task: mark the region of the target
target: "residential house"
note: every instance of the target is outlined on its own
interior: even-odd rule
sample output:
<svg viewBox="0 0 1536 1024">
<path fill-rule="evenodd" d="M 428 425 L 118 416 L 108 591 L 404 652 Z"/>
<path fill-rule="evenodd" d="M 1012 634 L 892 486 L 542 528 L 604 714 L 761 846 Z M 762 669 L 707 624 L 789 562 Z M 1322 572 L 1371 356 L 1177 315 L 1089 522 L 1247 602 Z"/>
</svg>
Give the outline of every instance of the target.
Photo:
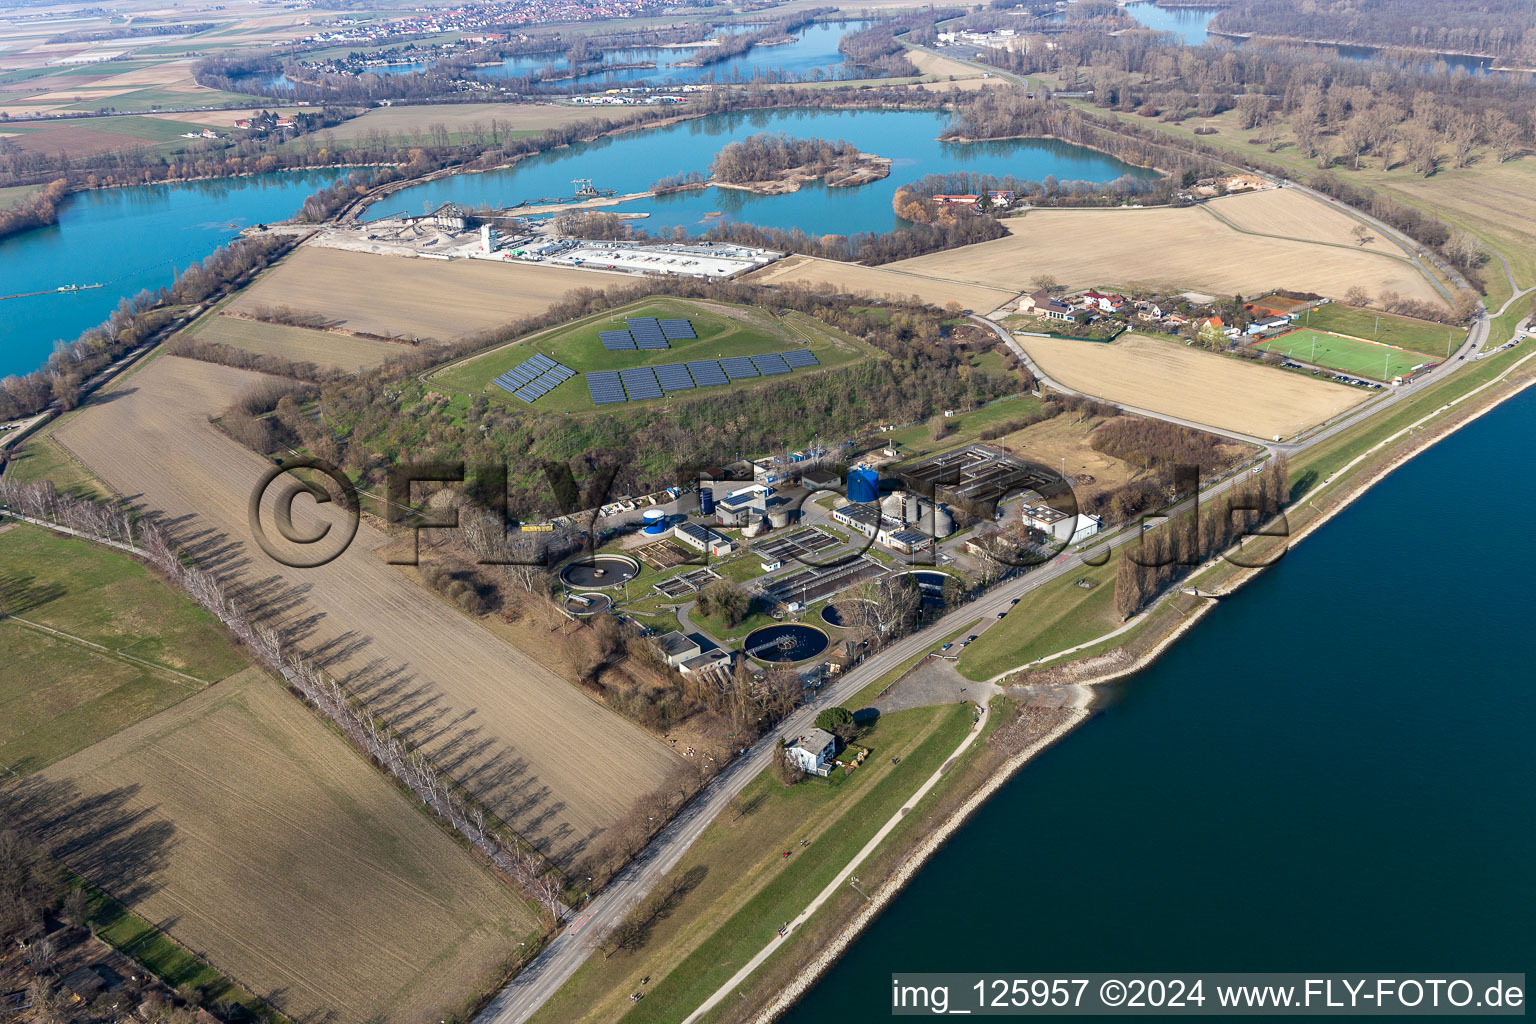
<svg viewBox="0 0 1536 1024">
<path fill-rule="evenodd" d="M 1063 321 L 1072 321 L 1074 312 L 1070 307 L 1054 298 L 1043 290 L 1026 295 L 1019 300 L 1017 308 L 1021 313 L 1031 313 L 1051 319 Z"/>
<path fill-rule="evenodd" d="M 1116 313 L 1121 311 L 1128 301 L 1125 296 L 1117 294 L 1107 294 L 1094 291 L 1088 291 L 1082 296 L 1086 303 L 1095 306 L 1098 310 L 1108 313 Z"/>
<path fill-rule="evenodd" d="M 836 738 L 830 733 L 819 728 L 812 728 L 802 735 L 786 741 L 784 752 L 785 758 L 795 767 L 806 773 L 824 777 L 830 773 L 836 750 Z"/>
</svg>

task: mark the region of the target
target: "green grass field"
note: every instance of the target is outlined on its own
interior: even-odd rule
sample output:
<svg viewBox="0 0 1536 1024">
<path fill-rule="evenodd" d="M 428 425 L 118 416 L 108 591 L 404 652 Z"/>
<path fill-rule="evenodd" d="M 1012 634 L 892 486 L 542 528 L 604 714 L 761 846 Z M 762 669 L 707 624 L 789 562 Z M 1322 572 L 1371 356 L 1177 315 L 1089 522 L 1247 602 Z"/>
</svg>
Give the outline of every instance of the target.
<svg viewBox="0 0 1536 1024">
<path fill-rule="evenodd" d="M 1263 350 L 1276 352 L 1303 362 L 1334 369 L 1357 376 L 1379 381 L 1388 381 L 1422 363 L 1436 361 L 1428 356 L 1309 329 L 1299 329 L 1256 345 Z"/>
<path fill-rule="evenodd" d="M 769 770 L 760 774 L 708 828 L 674 870 L 671 877 L 694 877 L 697 887 L 680 898 L 673 912 L 657 920 L 640 949 L 592 956 L 532 1019 L 537 1022 L 623 1019 L 639 1022 L 681 1020 L 771 939 L 778 924 L 797 915 L 952 752 L 971 727 L 971 708 L 958 704 L 899 712 L 883 717 L 857 741 L 874 752 L 869 762 L 845 778 L 810 780 L 786 789 Z M 648 975 L 647 998 L 633 1006 L 627 998 Z"/>
<path fill-rule="evenodd" d="M 1448 356 L 1465 338 L 1465 330 L 1421 320 L 1352 307 L 1337 303 L 1329 303 L 1303 314 L 1296 322 L 1299 327 L 1306 327 L 1366 340 L 1372 340 L 1440 358 Z"/>
<path fill-rule="evenodd" d="M 525 408 L 522 402 L 490 382 L 540 352 L 580 372 L 621 369 L 717 358 L 807 349 L 816 355 L 821 366 L 794 371 L 794 377 L 855 361 L 868 354 L 861 345 L 808 316 L 791 312 L 782 317 L 754 307 L 669 298 L 651 298 L 586 318 L 443 369 L 428 378 L 436 384 L 471 394 L 481 394 L 516 408 Z M 668 350 L 609 352 L 602 347 L 600 331 L 624 329 L 626 317 L 686 318 L 693 323 L 697 339 L 673 342 Z M 595 411 L 585 380 L 578 374 L 533 404 L 533 408 L 548 413 L 578 413 Z M 609 413 L 695 395 L 708 396 L 764 384 L 765 378 L 753 378 L 724 386 L 690 391 L 645 402 L 629 402 L 619 408 L 605 407 Z"/>
<path fill-rule="evenodd" d="M 0 764 L 20 775 L 36 770 L 152 714 L 245 667 L 245 660 L 214 619 L 129 556 L 34 527 L 5 523 L 0 530 L 0 641 L 0 744 Z"/>
<path fill-rule="evenodd" d="M 1032 591 L 1008 611 L 1006 618 L 993 626 L 961 654 L 957 669 L 968 679 L 981 681 L 1046 656 L 1091 641 L 1121 626 L 1114 607 L 1115 562 L 1111 560 L 1101 567 L 1084 567 L 1081 573 L 1069 574 Z M 1090 589 L 1077 586 L 1075 580 L 1086 577 L 1098 584 Z"/>
</svg>

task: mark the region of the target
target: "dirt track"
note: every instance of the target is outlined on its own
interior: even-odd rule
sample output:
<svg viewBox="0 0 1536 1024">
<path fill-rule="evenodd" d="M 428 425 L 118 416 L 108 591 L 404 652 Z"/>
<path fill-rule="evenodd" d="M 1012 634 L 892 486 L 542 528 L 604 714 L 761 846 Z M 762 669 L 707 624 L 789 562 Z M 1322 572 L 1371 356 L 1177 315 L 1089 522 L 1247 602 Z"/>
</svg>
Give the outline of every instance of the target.
<svg viewBox="0 0 1536 1024">
<path fill-rule="evenodd" d="M 38 827 L 69 864 L 256 992 L 268 997 L 293 1018 L 432 1024 L 453 1011 L 465 993 L 486 987 L 500 964 L 539 926 L 535 914 L 270 678 L 252 668 L 51 767 L 27 782 L 21 792 L 36 795 L 54 822 Z"/>
<path fill-rule="evenodd" d="M 263 608 L 263 619 L 282 628 L 291 645 L 315 657 L 463 782 L 471 786 L 558 860 L 569 864 L 642 795 L 657 789 L 679 762 L 661 743 L 612 713 L 383 563 L 375 553 L 386 537 L 364 524 L 346 553 L 320 569 L 285 569 L 255 546 L 248 520 L 247 503 L 266 467 L 264 461 L 215 430 L 207 421 L 262 375 L 175 357 L 159 357 L 129 378 L 100 405 L 88 408 L 58 431 L 57 439 L 120 493 L 169 522 L 197 560 L 237 581 L 236 601 Z M 294 504 L 297 531 L 310 533 L 320 520 L 309 498 Z"/>
</svg>

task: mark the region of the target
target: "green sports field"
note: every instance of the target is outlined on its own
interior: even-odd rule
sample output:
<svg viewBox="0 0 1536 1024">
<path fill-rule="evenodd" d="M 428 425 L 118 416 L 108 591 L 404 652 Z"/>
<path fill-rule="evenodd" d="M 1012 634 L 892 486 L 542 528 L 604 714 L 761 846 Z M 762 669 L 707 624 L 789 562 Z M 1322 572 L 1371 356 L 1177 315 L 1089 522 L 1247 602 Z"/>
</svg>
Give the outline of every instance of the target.
<svg viewBox="0 0 1536 1024">
<path fill-rule="evenodd" d="M 1421 320 L 1352 307 L 1338 303 L 1328 303 L 1301 315 L 1296 321 L 1297 327 L 1310 328 L 1366 340 L 1372 340 L 1444 359 L 1465 339 L 1465 330 Z"/>
<path fill-rule="evenodd" d="M 1420 364 L 1437 360 L 1428 356 L 1313 330 L 1301 329 L 1261 343 L 1255 346 L 1265 351 L 1273 351 L 1302 362 L 1335 369 L 1348 374 L 1379 381 L 1388 381 Z"/>
<path fill-rule="evenodd" d="M 781 316 L 757 307 L 665 297 L 646 299 L 578 321 L 434 372 L 429 381 L 459 391 L 481 395 L 516 408 L 529 408 L 491 381 L 539 352 L 579 372 L 531 405 L 537 411 L 557 413 L 581 413 L 596 410 L 581 372 L 611 370 L 805 349 L 817 355 L 819 366 L 793 371 L 793 377 L 852 362 L 871 354 L 864 346 L 811 317 L 792 311 Z M 674 340 L 667 350 L 606 351 L 598 332 L 625 328 L 626 317 L 684 318 L 691 322 L 698 337 L 691 340 Z M 665 402 L 695 396 L 708 397 L 739 388 L 751 388 L 780 377 L 744 379 L 725 386 L 692 390 L 650 401 Z M 605 407 L 610 414 L 650 403 L 630 402 L 619 408 Z"/>
</svg>

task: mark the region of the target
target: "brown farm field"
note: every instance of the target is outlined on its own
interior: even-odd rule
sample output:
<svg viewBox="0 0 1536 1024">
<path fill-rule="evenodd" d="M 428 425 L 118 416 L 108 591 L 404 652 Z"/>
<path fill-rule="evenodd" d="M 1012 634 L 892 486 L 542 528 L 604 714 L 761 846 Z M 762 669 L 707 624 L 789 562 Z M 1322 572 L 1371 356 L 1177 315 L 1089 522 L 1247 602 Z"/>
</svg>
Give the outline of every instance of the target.
<svg viewBox="0 0 1536 1024">
<path fill-rule="evenodd" d="M 229 310 L 249 313 L 258 307 L 283 305 L 324 315 L 350 331 L 380 335 L 455 340 L 544 311 L 575 287 L 601 288 L 619 283 L 620 278 L 585 271 L 528 264 L 502 264 L 470 259 L 444 261 L 365 253 L 310 245 L 303 247 L 263 275 L 232 302 Z"/>
<path fill-rule="evenodd" d="M 1368 228 L 1370 241 L 1361 247 L 1352 233 L 1361 223 L 1335 207 L 1322 203 L 1293 188 L 1278 188 L 1214 199 L 1203 207 L 1243 230 L 1260 234 L 1336 244 L 1366 252 L 1376 252 L 1393 256 L 1403 256 L 1402 249 Z"/>
<path fill-rule="evenodd" d="M 208 421 L 264 375 L 166 355 L 153 360 L 124 381 L 105 403 L 86 406 L 56 431 L 56 438 L 114 489 L 174 526 L 179 540 L 202 564 L 226 579 L 235 600 L 284 635 L 291 651 L 310 655 L 553 858 L 568 866 L 583 854 L 643 796 L 666 784 L 682 762 L 663 745 L 384 562 L 379 552 L 388 539 L 366 521 L 343 553 L 318 569 L 289 569 L 270 558 L 256 545 L 246 510 L 268 464 L 221 433 Z M 296 530 L 309 534 L 324 520 L 340 535 L 346 526 L 334 504 L 295 503 Z M 269 517 L 284 487 L 266 490 Z"/>
<path fill-rule="evenodd" d="M 952 300 L 983 315 L 997 309 L 1018 296 L 1018 290 L 1005 287 L 991 287 L 907 271 L 892 270 L 891 266 L 871 267 L 844 263 L 796 254 L 746 276 L 745 280 L 764 285 L 791 283 L 906 301 L 915 295 L 920 301 L 941 306 Z"/>
<path fill-rule="evenodd" d="M 1254 295 L 1282 288 L 1339 297 L 1356 284 L 1374 296 L 1388 290 L 1423 301 L 1440 301 L 1432 286 L 1408 262 L 1373 252 L 1252 235 L 1235 230 L 1203 208 L 1079 210 L 1041 209 L 1007 221 L 1008 237 L 887 264 L 882 270 L 902 271 L 1020 291 L 1036 274 L 1049 273 L 1069 287 L 1114 286 Z M 1241 209 L 1240 202 L 1263 194 L 1234 197 L 1225 210 Z"/>
<path fill-rule="evenodd" d="M 1105 399 L 1262 438 L 1289 437 L 1366 399 L 1365 392 L 1279 369 L 1195 349 L 1180 342 L 1127 334 L 1111 344 L 1022 336 L 1015 338 L 1046 374 L 1066 386 Z"/>
<path fill-rule="evenodd" d="M 273 355 L 293 361 L 306 361 L 347 370 L 375 367 L 392 357 L 407 354 L 410 350 L 403 346 L 334 332 L 295 327 L 215 314 L 206 318 L 188 333 L 200 340 L 219 343 L 254 352 Z"/>
<path fill-rule="evenodd" d="M 293 1018 L 428 1024 L 453 1012 L 467 995 L 493 986 L 501 967 L 541 927 L 533 911 L 271 678 L 252 668 L 45 770 L 22 788 L 50 813 L 35 826 L 66 864 Z"/>
</svg>

